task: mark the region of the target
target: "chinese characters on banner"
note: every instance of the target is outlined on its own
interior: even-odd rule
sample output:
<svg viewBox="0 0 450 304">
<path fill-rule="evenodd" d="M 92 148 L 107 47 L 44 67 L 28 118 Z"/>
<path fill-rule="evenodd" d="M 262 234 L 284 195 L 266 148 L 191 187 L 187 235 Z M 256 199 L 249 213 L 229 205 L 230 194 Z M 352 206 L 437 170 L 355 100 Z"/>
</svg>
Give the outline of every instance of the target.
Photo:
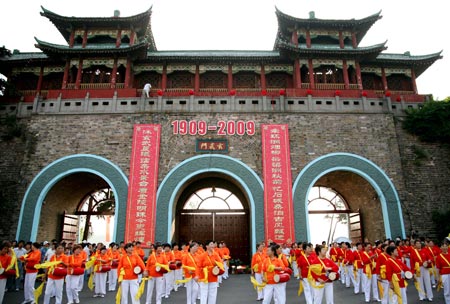
<svg viewBox="0 0 450 304">
<path fill-rule="evenodd" d="M 262 125 L 262 149 L 264 189 L 265 227 L 265 231 L 266 239 L 279 243 L 290 242 L 295 241 L 291 186 L 290 146 L 289 143 L 288 124 L 278 124 L 276 125 Z"/>
<path fill-rule="evenodd" d="M 149 246 L 154 240 L 155 229 L 156 197 L 158 174 L 159 155 L 161 126 L 155 124 L 143 125 L 134 125 L 132 149 L 130 164 L 130 171 L 128 195 L 125 239 L 127 242 L 136 241 L 140 241 L 144 247 Z"/>
</svg>

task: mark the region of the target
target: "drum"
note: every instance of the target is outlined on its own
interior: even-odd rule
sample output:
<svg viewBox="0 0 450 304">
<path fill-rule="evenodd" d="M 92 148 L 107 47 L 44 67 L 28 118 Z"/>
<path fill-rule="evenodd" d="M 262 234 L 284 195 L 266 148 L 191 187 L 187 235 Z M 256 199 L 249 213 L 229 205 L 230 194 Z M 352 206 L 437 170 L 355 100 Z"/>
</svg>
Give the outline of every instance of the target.
<svg viewBox="0 0 450 304">
<path fill-rule="evenodd" d="M 9 276 L 15 277 L 16 275 L 16 271 L 13 267 L 12 269 L 5 271 L 4 275 Z"/>
<path fill-rule="evenodd" d="M 176 260 L 175 263 L 177 267 L 181 267 L 182 263 L 182 261 L 180 260 Z"/>
<path fill-rule="evenodd" d="M 286 282 L 290 280 L 290 275 L 287 273 L 278 273 L 280 274 L 275 274 L 274 277 L 274 281 L 277 283 L 282 283 Z"/>
<path fill-rule="evenodd" d="M 67 275 L 67 268 L 61 267 L 57 267 L 53 269 L 52 273 L 54 276 L 58 276 L 62 277 Z"/>
<path fill-rule="evenodd" d="M 160 273 L 164 273 L 163 274 L 168 272 L 166 269 L 160 266 L 156 266 L 155 270 Z"/>
<path fill-rule="evenodd" d="M 332 281 L 336 280 L 337 278 L 337 273 L 335 272 L 330 272 L 328 275 L 328 279 Z"/>
<path fill-rule="evenodd" d="M 413 273 L 410 271 L 405 271 L 404 276 L 405 274 L 405 278 L 409 280 L 413 278 Z"/>
<path fill-rule="evenodd" d="M 5 271 L 5 269 L 4 268 L 0 268 L 0 275 L 2 275 Z"/>
<path fill-rule="evenodd" d="M 137 266 L 133 268 L 133 272 L 138 275 L 142 273 L 142 270 L 140 266 Z"/>
<path fill-rule="evenodd" d="M 119 262 L 115 260 L 113 260 L 112 263 L 111 267 L 114 268 L 118 268 Z"/>
<path fill-rule="evenodd" d="M 84 268 L 78 267 L 74 267 L 76 268 L 72 268 L 72 270 L 70 272 L 71 275 L 83 275 L 84 273 Z"/>
<path fill-rule="evenodd" d="M 224 269 L 223 271 L 220 267 L 217 266 L 214 266 L 212 270 L 212 274 L 218 276 L 223 274 L 224 273 Z"/>
<path fill-rule="evenodd" d="M 290 274 L 288 275 L 292 275 L 293 274 L 293 270 L 291 268 L 287 267 L 284 272 Z"/>
<path fill-rule="evenodd" d="M 423 263 L 423 267 L 427 268 L 428 266 L 428 262 L 426 261 L 424 262 Z"/>
<path fill-rule="evenodd" d="M 177 268 L 176 263 L 172 262 L 170 263 L 169 264 L 169 269 L 172 270 L 176 270 Z"/>
<path fill-rule="evenodd" d="M 111 266 L 109 265 L 101 265 L 99 268 L 99 272 L 100 272 L 104 273 L 109 271 L 111 270 Z"/>
</svg>

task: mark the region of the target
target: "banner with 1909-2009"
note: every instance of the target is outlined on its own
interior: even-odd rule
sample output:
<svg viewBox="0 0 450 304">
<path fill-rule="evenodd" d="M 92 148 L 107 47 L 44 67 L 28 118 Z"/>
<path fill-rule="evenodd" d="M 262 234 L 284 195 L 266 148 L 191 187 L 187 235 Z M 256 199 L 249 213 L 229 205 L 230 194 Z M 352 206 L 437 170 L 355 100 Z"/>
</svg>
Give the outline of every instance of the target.
<svg viewBox="0 0 450 304">
<path fill-rule="evenodd" d="M 161 130 L 161 126 L 156 124 L 139 124 L 134 126 L 133 138 L 130 165 L 130 172 L 128 194 L 127 210 L 125 234 L 125 239 L 127 242 L 136 241 L 140 241 L 143 247 L 147 247 L 154 242 L 155 229 L 156 199 L 157 184 Z"/>
<path fill-rule="evenodd" d="M 264 204 L 265 230 L 266 240 L 271 240 L 277 243 L 290 243 L 295 240 L 295 236 L 293 216 L 291 173 L 289 136 L 287 124 L 264 124 L 262 127 L 262 153 L 263 167 L 264 189 Z"/>
</svg>

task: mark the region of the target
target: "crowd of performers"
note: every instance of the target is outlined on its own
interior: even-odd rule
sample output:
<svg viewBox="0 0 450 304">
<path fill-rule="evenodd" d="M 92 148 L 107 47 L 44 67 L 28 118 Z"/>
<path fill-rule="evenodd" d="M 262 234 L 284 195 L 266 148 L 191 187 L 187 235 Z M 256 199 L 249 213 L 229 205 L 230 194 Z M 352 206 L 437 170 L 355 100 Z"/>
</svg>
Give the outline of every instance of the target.
<svg viewBox="0 0 450 304">
<path fill-rule="evenodd" d="M 355 294 L 363 293 L 365 302 L 376 301 L 384 304 L 391 303 L 397 303 L 404 304 L 408 303 L 406 289 L 409 281 L 414 283 L 420 301 L 433 301 L 433 288 L 443 289 L 445 304 L 450 304 L 450 255 L 448 251 L 450 239 L 446 238 L 440 245 L 436 245 L 432 240 L 396 241 L 387 240 L 383 242 L 377 241 L 373 244 L 369 243 L 357 243 L 353 248 L 348 242 L 334 243 L 328 248 L 323 244 L 314 246 L 310 243 L 293 243 L 290 249 L 273 243 L 268 246 L 263 243 L 257 244 L 257 251 L 252 258 L 252 276 L 251 280 L 257 292 L 257 300 L 266 303 L 271 303 L 273 297 L 277 304 L 286 303 L 286 283 L 292 276 L 299 280 L 299 286 L 298 295 L 303 294 L 307 304 L 321 304 L 324 296 L 327 304 L 334 303 L 333 294 L 333 281 L 340 282 L 348 288 L 352 287 Z"/>
<path fill-rule="evenodd" d="M 107 290 L 116 293 L 116 303 L 139 303 L 144 294 L 146 285 L 145 303 L 152 303 L 153 299 L 158 303 L 169 297 L 172 290 L 177 291 L 183 285 L 186 290 L 186 303 L 195 304 L 199 298 L 201 304 L 216 304 L 217 290 L 223 279 L 227 279 L 230 254 L 225 242 L 206 241 L 204 245 L 192 241 L 187 244 L 154 243 L 146 255 L 139 242 L 118 244 L 112 243 L 107 247 L 101 243 L 94 245 L 90 244 L 24 243 L 12 244 L 4 241 L 0 246 L 0 304 L 2 303 L 5 290 L 19 290 L 23 281 L 24 303 L 34 303 L 44 292 L 44 304 L 48 304 L 53 296 L 57 304 L 62 303 L 64 286 L 68 303 L 80 303 L 79 295 L 86 279 L 94 297 L 104 298 Z M 406 289 L 409 282 L 414 283 L 420 301 L 433 301 L 433 288 L 443 289 L 445 303 L 450 304 L 450 258 L 448 247 L 450 238 L 437 245 L 430 240 L 398 241 L 377 241 L 373 244 L 367 243 L 358 243 L 353 246 L 346 242 L 314 246 L 309 243 L 294 243 L 290 246 L 262 242 L 258 244 L 251 263 L 251 280 L 257 292 L 257 301 L 280 304 L 286 303 L 286 284 L 292 278 L 299 280 L 298 296 L 304 296 L 307 304 L 320 304 L 325 297 L 326 303 L 333 303 L 333 283 L 340 281 L 347 289 L 352 287 L 355 294 L 363 294 L 365 302 L 376 301 L 384 303 L 407 303 Z M 38 278 L 43 281 L 36 290 L 35 283 Z"/>
<path fill-rule="evenodd" d="M 3 242 L 0 247 L 0 304 L 3 302 L 5 288 L 19 291 L 23 279 L 24 303 L 35 303 L 44 292 L 44 304 L 49 304 L 52 297 L 56 304 L 62 303 L 64 282 L 68 304 L 80 303 L 79 294 L 83 288 L 86 279 L 94 297 L 104 298 L 106 294 L 106 290 L 116 292 L 116 303 L 126 304 L 131 297 L 132 304 L 139 303 L 147 286 L 145 303 L 152 303 L 154 298 L 158 304 L 165 298 L 169 298 L 172 291 L 177 291 L 182 286 L 186 287 L 187 303 L 196 303 L 198 298 L 202 304 L 216 304 L 217 289 L 223 280 L 228 279 L 228 271 L 230 252 L 224 242 L 207 241 L 204 245 L 192 241 L 187 244 L 156 243 L 152 245 L 147 257 L 140 242 L 111 244 L 107 247 L 100 243 L 94 246 L 90 244 L 50 244 L 30 243 L 24 245 L 22 241 L 15 247 L 8 242 Z M 38 278 L 43 281 L 35 290 L 35 283 Z"/>
</svg>

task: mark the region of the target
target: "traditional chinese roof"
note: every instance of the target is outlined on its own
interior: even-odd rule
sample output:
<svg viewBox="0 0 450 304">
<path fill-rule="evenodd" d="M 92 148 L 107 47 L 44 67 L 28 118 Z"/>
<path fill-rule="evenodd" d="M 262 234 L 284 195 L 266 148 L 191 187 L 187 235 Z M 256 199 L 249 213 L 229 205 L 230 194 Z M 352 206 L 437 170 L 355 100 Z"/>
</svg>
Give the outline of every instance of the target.
<svg viewBox="0 0 450 304">
<path fill-rule="evenodd" d="M 278 25 L 279 27 L 278 32 L 285 35 L 290 31 L 291 33 L 293 29 L 307 29 L 338 30 L 355 32 L 358 45 L 369 29 L 377 20 L 382 18 L 381 11 L 367 17 L 360 19 L 319 19 L 314 17 L 306 19 L 294 17 L 281 12 L 277 7 L 276 10 L 276 14 L 278 21 Z"/>
<path fill-rule="evenodd" d="M 35 46 L 40 49 L 46 54 L 50 56 L 73 55 L 79 55 L 83 54 L 94 55 L 106 55 L 108 54 L 113 55 L 117 54 L 128 55 L 138 55 L 145 56 L 147 49 L 147 42 L 142 42 L 131 46 L 126 44 L 118 46 L 117 48 L 116 44 L 87 44 L 84 48 L 81 46 L 75 46 L 71 47 L 64 45 L 53 44 L 40 40 L 35 37 L 36 42 Z"/>
<path fill-rule="evenodd" d="M 280 53 L 277 51 L 259 51 L 231 50 L 227 51 L 221 50 L 215 50 L 211 51 L 207 50 L 199 50 L 195 51 L 150 51 L 147 55 L 148 59 L 154 61 L 181 61 L 179 60 L 196 61 L 208 60 L 217 61 L 257 61 L 268 62 L 280 60 Z"/>
<path fill-rule="evenodd" d="M 149 43 L 149 48 L 155 50 L 156 50 L 156 46 L 152 32 L 150 20 L 152 11 L 152 6 L 146 11 L 136 15 L 125 17 L 70 17 L 57 14 L 41 6 L 42 10 L 41 15 L 48 18 L 57 28 L 68 43 L 70 38 L 71 32 L 74 29 L 86 29 L 84 28 L 92 29 L 97 28 L 128 29 L 132 28 L 135 30 L 139 37 L 145 38 Z"/>
<path fill-rule="evenodd" d="M 408 52 L 401 54 L 385 53 L 381 53 L 377 56 L 375 60 L 363 61 L 361 65 L 368 65 L 386 67 L 404 67 L 406 66 L 414 68 L 415 73 L 417 78 L 421 74 L 437 60 L 443 58 L 442 54 L 441 56 L 442 51 L 434 53 L 425 55 L 412 55 Z"/>
<path fill-rule="evenodd" d="M 288 53 L 295 54 L 296 57 L 307 58 L 316 58 L 319 56 L 326 58 L 349 58 L 353 59 L 370 58 L 376 58 L 380 53 L 382 51 L 386 49 L 385 42 L 370 46 L 364 47 L 360 47 L 354 48 L 350 46 L 345 46 L 344 48 L 340 48 L 339 45 L 313 45 L 309 48 L 304 44 L 299 44 L 298 46 L 292 43 L 279 38 L 276 43 L 276 48 L 283 52 L 283 51 Z"/>
</svg>

